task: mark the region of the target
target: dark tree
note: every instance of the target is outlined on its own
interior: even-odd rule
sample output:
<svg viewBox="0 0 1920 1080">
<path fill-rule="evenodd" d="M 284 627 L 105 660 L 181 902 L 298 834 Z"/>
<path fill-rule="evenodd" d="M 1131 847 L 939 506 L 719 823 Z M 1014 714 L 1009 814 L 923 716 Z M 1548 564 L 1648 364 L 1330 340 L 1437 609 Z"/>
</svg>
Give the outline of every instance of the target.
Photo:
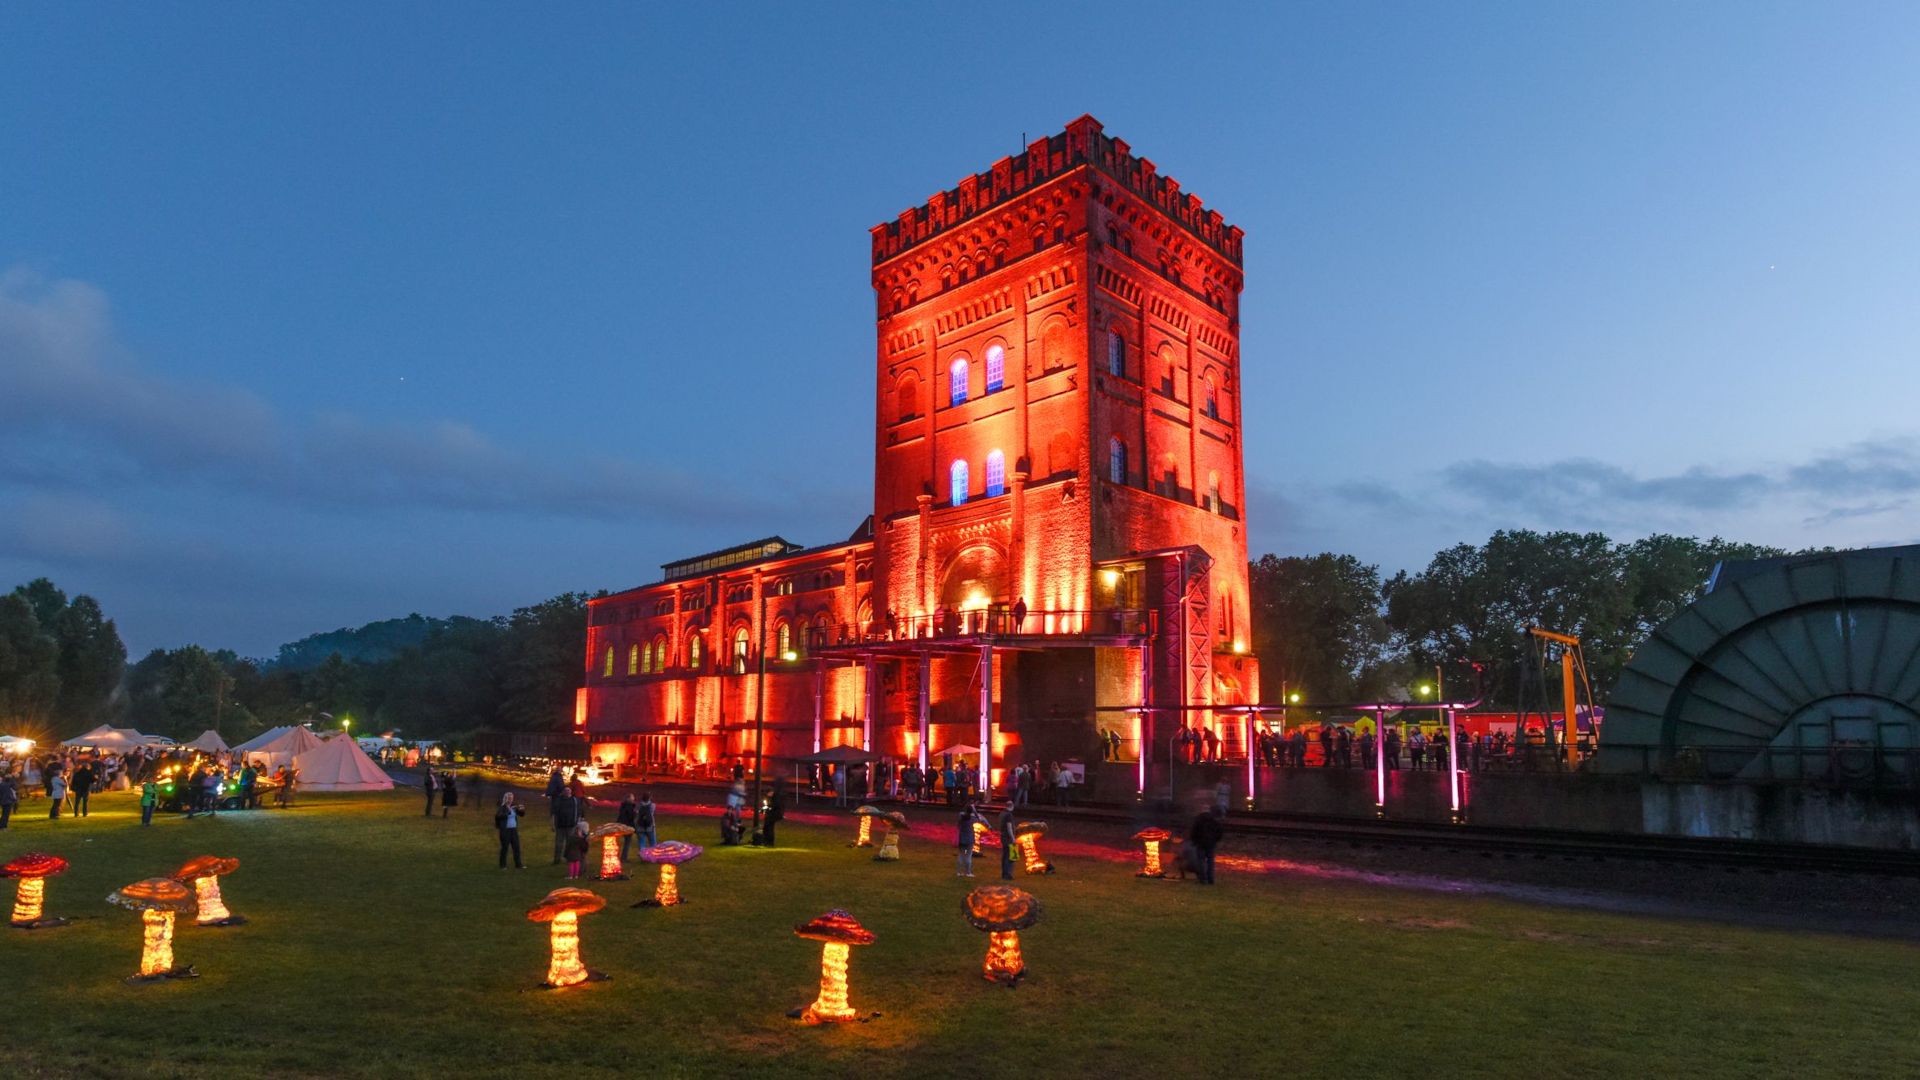
<svg viewBox="0 0 1920 1080">
<path fill-rule="evenodd" d="M 29 600 L 17 593 L 0 597 L 0 722 L 27 732 L 46 732 L 59 694 L 59 647 L 53 637 L 44 631 Z"/>
<path fill-rule="evenodd" d="M 1350 700 L 1376 692 L 1383 675 L 1389 632 L 1381 611 L 1381 580 L 1378 568 L 1349 555 L 1325 553 L 1306 557 L 1263 556 L 1250 565 L 1250 615 L 1260 659 L 1263 696 L 1272 701 L 1295 690 L 1310 700 Z"/>
</svg>

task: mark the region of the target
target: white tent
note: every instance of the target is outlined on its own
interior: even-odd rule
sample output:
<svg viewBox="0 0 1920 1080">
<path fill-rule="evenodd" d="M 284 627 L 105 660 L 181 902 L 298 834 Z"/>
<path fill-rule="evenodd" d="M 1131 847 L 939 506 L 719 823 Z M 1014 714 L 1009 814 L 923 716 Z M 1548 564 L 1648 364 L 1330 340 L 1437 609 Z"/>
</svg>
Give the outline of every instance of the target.
<svg viewBox="0 0 1920 1080">
<path fill-rule="evenodd" d="M 352 739 L 336 738 L 327 740 L 294 758 L 293 763 L 298 772 L 298 782 L 301 789 L 321 791 L 367 791 L 392 789 L 394 785 L 390 777 L 371 761 Z"/>
<path fill-rule="evenodd" d="M 298 756 L 322 745 L 321 741 L 304 727 L 292 726 L 274 728 L 232 749 L 246 762 L 254 762 L 264 758 L 270 770 L 290 763 Z"/>
<path fill-rule="evenodd" d="M 229 746 L 216 731 L 209 729 L 191 741 L 184 744 L 184 748 L 202 751 L 208 753 L 215 753 L 228 750 Z"/>
<path fill-rule="evenodd" d="M 125 752 L 148 745 L 146 737 L 132 729 L 119 729 L 104 724 L 90 731 L 61 743 L 64 748 L 87 748 L 105 752 Z"/>
</svg>

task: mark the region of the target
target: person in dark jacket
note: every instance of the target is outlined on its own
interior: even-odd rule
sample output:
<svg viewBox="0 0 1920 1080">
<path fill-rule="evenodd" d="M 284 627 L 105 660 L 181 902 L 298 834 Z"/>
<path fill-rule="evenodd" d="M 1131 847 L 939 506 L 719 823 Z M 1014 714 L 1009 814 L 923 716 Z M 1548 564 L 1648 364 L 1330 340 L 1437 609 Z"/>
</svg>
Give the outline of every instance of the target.
<svg viewBox="0 0 1920 1080">
<path fill-rule="evenodd" d="M 563 851 L 568 867 L 568 880 L 580 879 L 582 863 L 589 848 L 587 823 L 582 820 L 577 822 L 566 832 Z"/>
<path fill-rule="evenodd" d="M 1208 885 L 1214 884 L 1215 851 L 1224 831 L 1220 818 L 1209 809 L 1196 815 L 1189 828 L 1187 839 L 1192 853 L 1193 865 L 1199 884 Z"/>
<path fill-rule="evenodd" d="M 449 810 L 458 805 L 458 795 L 455 775 L 450 771 L 442 772 L 440 783 L 440 788 L 442 796 L 442 814 L 443 820 L 447 815 Z"/>
<path fill-rule="evenodd" d="M 637 809 L 636 838 L 643 848 L 658 845 L 655 816 L 656 808 L 650 792 L 642 791 Z"/>
<path fill-rule="evenodd" d="M 504 793 L 495 815 L 495 824 L 499 839 L 499 867 L 505 870 L 508 851 L 512 852 L 515 869 L 524 869 L 518 826 L 520 820 L 525 814 L 525 807 L 516 802 L 512 790 Z"/>
<path fill-rule="evenodd" d="M 639 831 L 639 819 L 638 804 L 634 795 L 630 791 L 624 797 L 616 813 L 616 822 Z M 634 836 L 631 834 L 620 837 L 620 859 L 623 864 L 628 861 L 629 853 Z"/>
<path fill-rule="evenodd" d="M 957 850 L 957 861 L 956 876 L 970 878 L 974 876 L 972 866 L 973 851 L 975 842 L 975 824 L 981 820 L 975 804 L 970 802 L 962 810 L 959 816 L 956 838 Z"/>
<path fill-rule="evenodd" d="M 775 847 L 775 830 L 777 825 L 784 817 L 784 809 L 777 783 L 769 795 L 766 807 L 762 816 L 762 845 L 769 848 Z"/>
<path fill-rule="evenodd" d="M 1001 879 L 1009 881 L 1013 879 L 1013 856 L 1017 841 L 1013 817 L 1010 808 L 1002 810 L 998 822 L 998 830 L 1001 849 Z"/>
<path fill-rule="evenodd" d="M 73 772 L 69 782 L 69 794 L 72 801 L 72 813 L 85 818 L 89 813 L 89 799 L 94 783 L 94 768 L 91 762 L 85 762 L 78 766 Z"/>
<path fill-rule="evenodd" d="M 18 792 L 14 785 L 14 778 L 10 775 L 0 775 L 0 831 L 9 828 L 9 822 L 19 800 Z"/>
<path fill-rule="evenodd" d="M 436 774 L 430 765 L 425 770 L 423 778 L 423 786 L 425 797 L 425 816 L 431 817 L 435 804 L 438 785 Z"/>
<path fill-rule="evenodd" d="M 563 861 L 568 841 L 568 836 L 579 821 L 580 803 L 570 796 L 564 794 L 553 801 L 554 865 Z"/>
</svg>

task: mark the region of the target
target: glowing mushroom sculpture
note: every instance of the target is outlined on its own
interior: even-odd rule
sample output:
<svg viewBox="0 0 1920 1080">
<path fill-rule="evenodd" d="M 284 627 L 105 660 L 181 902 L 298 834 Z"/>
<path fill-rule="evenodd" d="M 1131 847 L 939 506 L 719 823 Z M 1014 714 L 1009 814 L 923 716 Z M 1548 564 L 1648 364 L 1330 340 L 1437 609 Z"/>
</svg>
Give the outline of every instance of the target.
<svg viewBox="0 0 1920 1080">
<path fill-rule="evenodd" d="M 16 894 L 9 925 L 19 929 L 43 929 L 65 925 L 69 921 L 65 918 L 44 916 L 45 879 L 64 872 L 69 864 L 65 859 L 44 853 L 34 852 L 21 855 L 0 867 L 0 876 L 16 879 Z"/>
<path fill-rule="evenodd" d="M 881 820 L 883 833 L 879 849 L 874 857 L 874 861 L 899 861 L 900 856 L 897 832 L 910 828 L 906 818 L 900 811 L 883 811 L 872 816 Z"/>
<path fill-rule="evenodd" d="M 1054 866 L 1042 858 L 1039 852 L 1038 840 L 1048 829 L 1047 823 L 1043 821 L 1022 821 L 1015 826 L 1015 839 L 1023 860 L 1022 870 L 1029 875 L 1050 874 L 1054 872 Z"/>
<path fill-rule="evenodd" d="M 608 823 L 593 829 L 589 834 L 589 840 L 599 840 L 601 847 L 601 865 L 597 876 L 599 880 L 626 880 L 629 876 L 625 871 L 620 858 L 621 838 L 634 835 L 636 831 L 632 826 L 619 823 Z"/>
<path fill-rule="evenodd" d="M 108 902 L 140 912 L 144 930 L 139 972 L 127 978 L 128 982 L 149 982 L 157 980 L 198 977 L 192 966 L 176 967 L 172 947 L 172 935 L 176 914 L 193 912 L 197 906 L 193 890 L 171 878 L 149 878 L 124 887 L 108 896 Z"/>
<path fill-rule="evenodd" d="M 659 865 L 659 882 L 654 896 L 642 900 L 633 907 L 668 907 L 684 903 L 677 888 L 677 867 L 701 855 L 704 849 L 700 846 L 677 841 L 667 841 L 643 849 L 637 854 L 641 861 Z"/>
<path fill-rule="evenodd" d="M 596 912 L 604 908 L 606 901 L 595 893 L 582 888 L 564 887 L 552 891 L 526 913 L 529 921 L 550 923 L 550 960 L 547 978 L 542 987 L 548 989 L 559 989 L 589 981 L 605 980 L 609 976 L 586 968 L 580 957 L 578 920 L 580 915 Z"/>
<path fill-rule="evenodd" d="M 1161 878 L 1165 876 L 1160 854 L 1160 845 L 1173 837 L 1168 830 L 1157 827 L 1147 827 L 1135 834 L 1131 839 L 1141 842 L 1144 848 L 1144 864 L 1142 870 L 1137 873 L 1135 877 L 1148 878 Z"/>
<path fill-rule="evenodd" d="M 978 856 L 983 855 L 983 848 L 995 845 L 996 841 L 994 830 L 983 821 L 976 819 L 973 825 L 973 855 Z"/>
<path fill-rule="evenodd" d="M 819 996 L 812 1004 L 788 1014 L 809 1024 L 834 1023 L 859 1019 L 859 1012 L 849 1005 L 847 973 L 850 948 L 855 945 L 869 945 L 875 940 L 875 935 L 844 910 L 833 909 L 796 928 L 794 932 L 800 938 L 824 942 Z"/>
<path fill-rule="evenodd" d="M 224 903 L 218 878 L 236 871 L 240 864 L 238 858 L 203 855 L 190 860 L 172 874 L 172 879 L 195 890 L 197 905 L 196 925 L 203 927 L 220 927 L 246 924 L 247 918 L 231 913 Z"/>
<path fill-rule="evenodd" d="M 873 818 L 884 815 L 885 811 L 870 804 L 862 804 L 854 812 L 859 821 L 859 827 L 856 839 L 848 845 L 857 848 L 874 846 L 871 833 Z"/>
<path fill-rule="evenodd" d="M 989 944 L 983 968 L 985 978 L 1012 987 L 1024 976 L 1025 967 L 1017 932 L 1030 927 L 1040 918 L 1042 907 L 1037 899 L 1025 891 L 1007 885 L 988 885 L 975 889 L 963 898 L 963 913 L 972 926 L 989 934 Z"/>
</svg>

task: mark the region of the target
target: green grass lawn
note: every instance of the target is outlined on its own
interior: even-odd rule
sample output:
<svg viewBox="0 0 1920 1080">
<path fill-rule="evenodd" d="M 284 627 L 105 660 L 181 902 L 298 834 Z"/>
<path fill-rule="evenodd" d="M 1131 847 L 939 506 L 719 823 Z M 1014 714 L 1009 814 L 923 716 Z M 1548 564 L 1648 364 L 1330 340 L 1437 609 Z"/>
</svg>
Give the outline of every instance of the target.
<svg viewBox="0 0 1920 1080">
<path fill-rule="evenodd" d="M 496 870 L 489 812 L 459 808 L 451 820 L 423 820 L 413 794 L 303 797 L 300 809 L 139 824 L 129 795 L 96 797 L 92 818 L 48 823 L 38 801 L 0 837 L 0 858 L 38 849 L 69 857 L 72 869 L 49 883 L 48 913 L 84 917 L 62 930 L 0 932 L 0 1059 L 8 1076 L 865 1076 L 1596 1076 L 1919 1075 L 1920 946 L 1533 907 L 1500 900 L 1224 873 L 1217 888 L 1136 880 L 1123 862 L 1060 858 L 1058 875 L 1018 882 L 1046 903 L 1045 919 L 1022 935 L 1030 977 L 1015 991 L 979 977 L 986 938 L 961 918 L 946 815 L 922 814 L 896 865 L 844 846 L 852 830 L 786 824 L 778 851 L 714 848 L 681 871 L 684 907 L 630 910 L 654 886 L 651 866 L 627 882 L 589 883 L 610 905 L 581 921 L 584 959 L 614 978 L 556 993 L 532 989 L 544 976 L 548 931 L 523 913 L 563 876 L 547 863 L 551 834 L 528 831 L 528 871 Z M 129 986 L 139 953 L 139 917 L 103 902 L 108 891 L 206 852 L 242 858 L 223 891 L 244 928 L 177 931 L 176 958 L 201 970 L 201 979 Z M 784 1018 L 816 993 L 821 946 L 795 938 L 790 928 L 832 907 L 846 907 L 879 937 L 852 955 L 852 1004 L 883 1014 L 871 1022 L 810 1029 Z M 661 835 L 709 844 L 712 820 L 667 817 Z"/>
</svg>

